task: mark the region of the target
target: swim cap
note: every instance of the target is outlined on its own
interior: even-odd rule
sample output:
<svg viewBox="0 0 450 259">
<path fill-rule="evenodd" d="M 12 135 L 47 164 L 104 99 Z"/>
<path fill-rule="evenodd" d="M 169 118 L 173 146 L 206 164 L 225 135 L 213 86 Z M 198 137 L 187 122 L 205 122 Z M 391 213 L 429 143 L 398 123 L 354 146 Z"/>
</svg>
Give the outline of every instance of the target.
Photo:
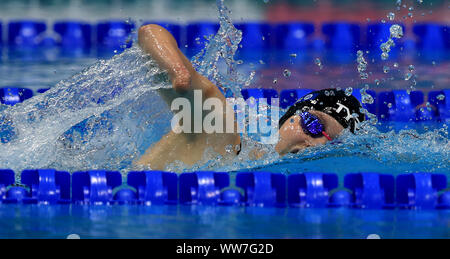
<svg viewBox="0 0 450 259">
<path fill-rule="evenodd" d="M 362 106 L 358 100 L 352 95 L 347 95 L 344 90 L 328 89 L 323 90 L 317 91 L 308 94 L 301 98 L 293 105 L 289 108 L 285 115 L 280 118 L 279 123 L 279 128 L 292 116 L 299 113 L 311 110 L 321 111 L 329 115 L 335 119 L 345 128 L 349 128 L 353 134 L 357 128 L 359 123 L 365 120 L 365 116 L 361 111 Z"/>
</svg>

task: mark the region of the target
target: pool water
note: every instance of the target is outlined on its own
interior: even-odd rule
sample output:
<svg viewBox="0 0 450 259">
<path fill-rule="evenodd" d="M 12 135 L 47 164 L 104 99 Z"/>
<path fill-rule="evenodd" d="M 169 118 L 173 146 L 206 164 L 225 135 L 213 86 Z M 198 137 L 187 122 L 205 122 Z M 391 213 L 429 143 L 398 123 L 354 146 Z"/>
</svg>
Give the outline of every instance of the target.
<svg viewBox="0 0 450 259">
<path fill-rule="evenodd" d="M 450 234 L 450 210 L 426 211 L 393 210 L 324 209 L 272 208 L 181 206 L 86 206 L 68 205 L 50 206 L 28 205 L 0 205 L 0 237 L 17 238 L 51 238 L 64 239 L 73 233 L 83 239 L 96 238 L 204 238 L 344 238 L 366 239 L 372 233 L 384 238 L 448 238 Z"/>
</svg>

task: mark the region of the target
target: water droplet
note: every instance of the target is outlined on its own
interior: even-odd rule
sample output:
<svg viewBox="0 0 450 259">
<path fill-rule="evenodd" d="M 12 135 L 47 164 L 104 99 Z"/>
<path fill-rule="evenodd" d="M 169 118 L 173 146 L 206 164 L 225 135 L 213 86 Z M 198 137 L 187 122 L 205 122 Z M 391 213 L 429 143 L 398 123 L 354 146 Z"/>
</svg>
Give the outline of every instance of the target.
<svg viewBox="0 0 450 259">
<path fill-rule="evenodd" d="M 388 53 L 383 52 L 381 55 L 381 59 L 383 60 L 387 60 L 389 57 Z"/>
<path fill-rule="evenodd" d="M 392 103 L 388 103 L 387 106 L 388 108 L 392 108 Z"/>
<path fill-rule="evenodd" d="M 319 65 L 320 70 L 321 69 L 323 68 L 323 65 L 320 59 L 318 58 L 315 59 L 315 63 L 318 67 Z"/>
<path fill-rule="evenodd" d="M 391 21 L 395 19 L 395 14 L 393 12 L 389 12 L 387 16 L 387 18 Z"/>
<path fill-rule="evenodd" d="M 404 80 L 407 81 L 411 79 L 412 77 L 412 73 L 407 73 L 405 76 Z"/>
<path fill-rule="evenodd" d="M 389 73 L 390 69 L 389 66 L 384 66 L 383 69 L 384 74 L 385 73 Z"/>
<path fill-rule="evenodd" d="M 403 37 L 403 30 L 401 26 L 397 24 L 395 24 L 390 27 L 390 37 L 393 38 L 399 38 Z"/>
<path fill-rule="evenodd" d="M 276 77 L 275 79 L 274 77 L 273 84 L 277 84 L 278 81 Z"/>
<path fill-rule="evenodd" d="M 399 64 L 395 62 L 393 65 L 394 68 L 398 68 L 399 66 Z"/>
<path fill-rule="evenodd" d="M 296 58 L 297 56 L 297 54 L 296 53 L 292 53 L 291 55 L 290 53 L 290 57 Z"/>
<path fill-rule="evenodd" d="M 445 95 L 441 94 L 439 94 L 436 98 L 441 101 L 445 99 Z"/>
<path fill-rule="evenodd" d="M 349 87 L 345 89 L 345 93 L 347 96 L 351 96 L 353 92 L 353 88 L 351 87 Z"/>
<path fill-rule="evenodd" d="M 287 78 L 291 76 L 291 71 L 287 69 L 286 68 L 283 72 L 283 75 Z"/>
<path fill-rule="evenodd" d="M 415 68 L 414 65 L 409 65 L 408 68 L 409 71 L 412 72 L 416 69 Z"/>
<path fill-rule="evenodd" d="M 377 86 L 380 85 L 380 80 L 376 79 L 374 81 Z"/>
</svg>

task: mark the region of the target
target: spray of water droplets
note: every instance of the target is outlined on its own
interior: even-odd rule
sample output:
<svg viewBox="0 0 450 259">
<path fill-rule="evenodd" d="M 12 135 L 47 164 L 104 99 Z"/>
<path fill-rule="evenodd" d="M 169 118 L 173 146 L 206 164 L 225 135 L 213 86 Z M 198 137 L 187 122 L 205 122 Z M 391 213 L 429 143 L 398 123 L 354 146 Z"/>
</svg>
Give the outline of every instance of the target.
<svg viewBox="0 0 450 259">
<path fill-rule="evenodd" d="M 381 59 L 383 60 L 387 60 L 389 57 L 389 53 L 391 50 L 391 48 L 395 46 L 395 44 L 394 39 L 398 39 L 402 37 L 403 37 L 403 30 L 401 26 L 397 24 L 395 24 L 390 27 L 390 36 L 388 40 L 380 45 L 380 49 L 382 50 Z"/>
</svg>

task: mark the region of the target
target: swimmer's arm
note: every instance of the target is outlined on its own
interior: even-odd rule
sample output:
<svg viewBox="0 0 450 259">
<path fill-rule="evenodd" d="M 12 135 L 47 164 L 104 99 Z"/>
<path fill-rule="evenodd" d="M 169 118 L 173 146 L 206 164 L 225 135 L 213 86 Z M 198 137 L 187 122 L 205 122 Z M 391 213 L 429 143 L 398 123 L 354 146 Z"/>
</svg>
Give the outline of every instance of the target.
<svg viewBox="0 0 450 259">
<path fill-rule="evenodd" d="M 175 98 L 180 97 L 188 97 L 190 90 L 202 90 L 204 98 L 216 97 L 224 102 L 225 98 L 219 89 L 211 82 L 206 78 L 200 75 L 194 68 L 191 63 L 180 50 L 174 37 L 165 29 L 159 25 L 151 24 L 143 26 L 139 29 L 138 40 L 140 47 L 156 61 L 160 67 L 166 70 L 172 83 L 173 89 L 161 89 L 159 93 L 160 93 L 166 102 L 170 105 Z"/>
<path fill-rule="evenodd" d="M 210 98 L 218 98 L 226 106 L 226 99 L 222 93 L 211 81 L 197 73 L 190 62 L 179 49 L 175 40 L 169 32 L 160 26 L 156 25 L 147 25 L 139 29 L 139 46 L 154 59 L 160 67 L 166 70 L 172 83 L 172 89 L 160 89 L 158 92 L 170 107 L 173 100 L 179 97 L 184 97 L 190 100 L 191 104 L 194 104 L 193 94 L 193 90 L 202 90 L 203 100 Z M 193 134 L 184 133 L 176 134 L 172 131 L 167 134 L 157 143 L 155 143 L 137 163 L 139 165 L 149 165 L 155 170 L 163 170 L 166 165 L 175 161 L 179 160 L 187 164 L 191 165 L 200 160 L 204 152 L 207 148 L 212 147 L 218 153 L 224 154 L 226 144 L 238 145 L 240 142 L 239 134 L 235 133 L 229 134 L 206 134 L 205 132 Z M 234 119 L 234 113 L 232 109 L 225 109 L 223 119 L 227 118 L 227 113 L 232 111 Z M 233 121 L 234 127 L 237 128 L 236 122 Z M 223 125 L 227 125 L 225 120 Z M 191 125 L 195 125 L 192 121 Z"/>
</svg>

